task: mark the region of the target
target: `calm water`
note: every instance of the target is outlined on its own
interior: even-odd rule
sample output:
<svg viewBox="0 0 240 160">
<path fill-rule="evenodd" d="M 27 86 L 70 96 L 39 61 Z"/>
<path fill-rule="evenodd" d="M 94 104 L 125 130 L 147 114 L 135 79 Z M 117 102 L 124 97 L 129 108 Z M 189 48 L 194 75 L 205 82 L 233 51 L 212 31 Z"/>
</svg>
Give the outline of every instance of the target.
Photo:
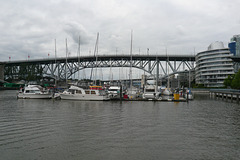
<svg viewBox="0 0 240 160">
<path fill-rule="evenodd" d="M 36 159 L 79 160 L 128 160 L 183 159 L 217 159 L 234 159 L 238 160 L 240 157 L 240 105 L 220 100 L 217 101 L 209 98 L 208 95 L 196 95 L 195 100 L 188 103 L 184 102 L 179 103 L 165 102 L 87 102 L 56 100 L 16 100 L 16 91 L 0 91 L 0 159 L 5 160 L 32 160 Z"/>
</svg>

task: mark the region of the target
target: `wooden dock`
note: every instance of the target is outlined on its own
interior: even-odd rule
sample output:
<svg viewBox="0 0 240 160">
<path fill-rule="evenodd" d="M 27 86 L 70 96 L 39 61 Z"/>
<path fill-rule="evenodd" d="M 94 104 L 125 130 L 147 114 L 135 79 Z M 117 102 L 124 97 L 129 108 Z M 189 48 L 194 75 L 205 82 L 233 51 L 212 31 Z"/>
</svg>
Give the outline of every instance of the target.
<svg viewBox="0 0 240 160">
<path fill-rule="evenodd" d="M 239 105 L 240 96 L 240 92 L 235 92 L 219 91 L 209 91 L 210 95 L 210 97 L 212 97 L 216 99 L 216 98 L 228 101 L 229 100 L 231 101 L 229 102 L 233 102 L 236 101 Z"/>
</svg>

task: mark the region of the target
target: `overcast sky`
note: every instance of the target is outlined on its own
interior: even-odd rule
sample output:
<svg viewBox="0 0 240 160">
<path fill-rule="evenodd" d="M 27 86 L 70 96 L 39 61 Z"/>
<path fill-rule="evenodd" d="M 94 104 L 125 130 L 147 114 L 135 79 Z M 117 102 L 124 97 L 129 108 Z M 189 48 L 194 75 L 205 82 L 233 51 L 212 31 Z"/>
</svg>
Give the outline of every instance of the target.
<svg viewBox="0 0 240 160">
<path fill-rule="evenodd" d="M 240 34 L 240 16 L 239 12 L 240 0 L 134 0 L 51 0 L 45 1 L 41 0 L 0 0 L 1 3 L 0 8 L 0 61 L 8 61 L 11 56 L 11 60 L 27 59 L 28 55 L 33 59 L 40 58 L 47 58 L 49 53 L 50 57 L 54 57 L 54 38 L 57 42 L 57 57 L 63 57 L 66 53 L 66 47 L 65 40 L 67 37 L 69 53 L 71 57 L 77 55 L 78 43 L 78 37 L 81 36 L 81 55 L 93 54 L 97 34 L 99 31 L 99 54 L 130 54 L 130 44 L 131 30 L 133 30 L 133 54 L 146 54 L 147 48 L 149 48 L 150 54 L 165 54 L 165 48 L 168 48 L 168 54 L 194 54 L 194 47 L 197 52 L 206 50 L 209 44 L 215 41 L 223 41 L 226 47 L 230 39 L 233 35 Z"/>
</svg>

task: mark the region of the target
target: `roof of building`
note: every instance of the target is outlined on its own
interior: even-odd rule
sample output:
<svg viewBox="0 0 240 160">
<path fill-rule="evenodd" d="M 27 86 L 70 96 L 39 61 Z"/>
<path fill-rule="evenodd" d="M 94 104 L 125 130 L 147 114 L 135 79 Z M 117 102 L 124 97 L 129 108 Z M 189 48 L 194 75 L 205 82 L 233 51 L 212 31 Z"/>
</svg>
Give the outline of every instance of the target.
<svg viewBox="0 0 240 160">
<path fill-rule="evenodd" d="M 216 41 L 216 42 L 211 43 L 208 48 L 208 50 L 213 50 L 220 49 L 224 49 L 224 45 L 223 42 Z"/>
</svg>

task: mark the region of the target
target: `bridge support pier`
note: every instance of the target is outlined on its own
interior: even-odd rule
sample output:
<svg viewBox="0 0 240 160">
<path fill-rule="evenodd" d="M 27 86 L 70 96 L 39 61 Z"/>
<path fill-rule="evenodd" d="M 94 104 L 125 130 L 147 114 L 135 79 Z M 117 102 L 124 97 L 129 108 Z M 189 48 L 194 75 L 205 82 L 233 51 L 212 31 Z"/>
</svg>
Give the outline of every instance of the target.
<svg viewBox="0 0 240 160">
<path fill-rule="evenodd" d="M 4 80 L 4 65 L 2 64 L 0 64 L 0 80 Z"/>
</svg>

